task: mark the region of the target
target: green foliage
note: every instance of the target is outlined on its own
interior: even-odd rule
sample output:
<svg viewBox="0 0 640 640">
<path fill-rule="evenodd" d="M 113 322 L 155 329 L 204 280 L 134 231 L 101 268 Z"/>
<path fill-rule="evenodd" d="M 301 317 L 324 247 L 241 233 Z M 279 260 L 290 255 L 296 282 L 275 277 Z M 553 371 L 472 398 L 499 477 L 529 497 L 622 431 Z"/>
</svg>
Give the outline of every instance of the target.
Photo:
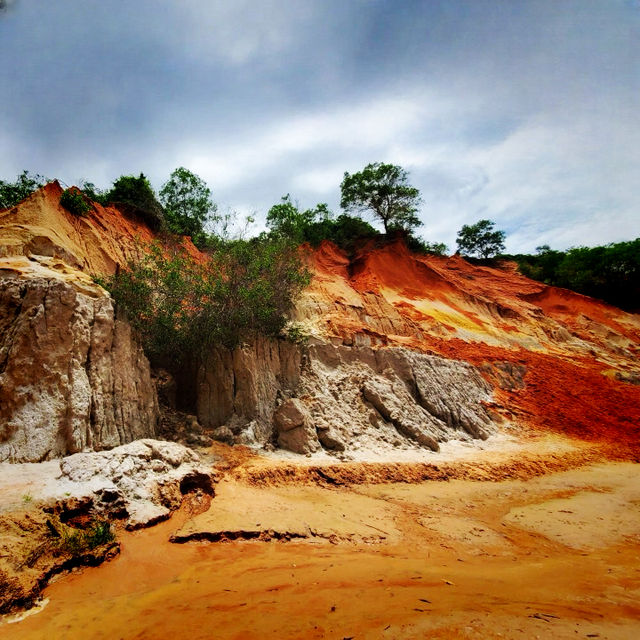
<svg viewBox="0 0 640 640">
<path fill-rule="evenodd" d="M 457 235 L 457 240 L 458 250 L 465 255 L 472 256 L 476 256 L 485 259 L 492 257 L 503 252 L 505 247 L 504 242 L 506 235 L 503 231 L 494 231 L 495 223 L 489 220 L 483 219 L 472 225 L 464 225 Z"/>
<path fill-rule="evenodd" d="M 163 246 L 157 243 L 139 260 L 106 281 L 100 281 L 111 293 L 120 308 L 126 311 L 131 323 L 141 334 L 146 351 L 152 362 L 174 371 L 193 365 L 212 345 L 222 345 L 232 348 L 253 334 L 278 335 L 284 326 L 295 297 L 309 281 L 309 276 L 296 246 L 289 239 L 264 235 L 248 240 L 220 241 L 210 252 L 206 261 L 198 263 L 177 245 Z"/>
<path fill-rule="evenodd" d="M 521 272 L 525 275 L 548 284 L 567 288 L 583 294 L 602 299 L 621 308 L 636 311 L 640 309 L 640 237 L 632 241 L 613 243 L 604 246 L 572 248 L 565 252 L 552 250 L 547 246 L 538 247 L 536 255 L 517 255 L 513 257 L 518 263 Z"/>
<path fill-rule="evenodd" d="M 82 193 L 76 189 L 66 189 L 62 194 L 60 198 L 60 205 L 72 214 L 76 216 L 81 217 L 87 214 L 91 210 L 91 206 L 86 201 Z"/>
<path fill-rule="evenodd" d="M 448 246 L 444 243 L 425 241 L 410 234 L 405 237 L 405 242 L 410 251 L 416 253 L 446 256 L 449 252 Z"/>
<path fill-rule="evenodd" d="M 543 245 L 536 248 L 536 256 L 520 255 L 515 257 L 521 272 L 528 277 L 549 284 L 554 284 L 557 280 L 557 272 L 560 264 L 565 256 L 564 252 L 553 250 L 547 245 Z"/>
<path fill-rule="evenodd" d="M 329 240 L 349 253 L 353 251 L 356 245 L 364 239 L 377 237 L 381 235 L 371 225 L 360 218 L 342 214 L 335 219 L 325 203 L 319 203 L 314 208 L 302 211 L 293 203 L 288 193 L 279 203 L 271 208 L 267 215 L 267 224 L 274 235 L 288 238 L 297 243 L 307 242 L 313 246 L 317 246 L 324 240 Z"/>
<path fill-rule="evenodd" d="M 35 174 L 31 174 L 25 169 L 17 178 L 14 182 L 8 182 L 0 180 L 0 209 L 12 207 L 19 203 L 35 191 L 43 186 L 48 180 L 42 176 Z"/>
<path fill-rule="evenodd" d="M 322 240 L 329 240 L 349 254 L 353 254 L 355 250 L 364 240 L 379 237 L 379 232 L 368 223 L 360 218 L 342 214 L 334 219 L 326 219 L 310 225 L 305 231 L 305 240 L 313 246 L 318 246 Z"/>
<path fill-rule="evenodd" d="M 110 525 L 107 521 L 95 520 L 85 529 L 78 529 L 70 527 L 58 522 L 54 525 L 50 525 L 50 531 L 58 534 L 56 540 L 56 545 L 59 550 L 70 554 L 73 556 L 79 556 L 98 547 L 115 540 L 115 535 Z"/>
<path fill-rule="evenodd" d="M 284 328 L 283 332 L 285 337 L 292 342 L 296 344 L 306 344 L 309 339 L 309 334 L 305 330 L 303 326 L 299 323 L 293 322 L 289 322 Z"/>
<path fill-rule="evenodd" d="M 309 228 L 315 224 L 331 220 L 332 216 L 326 203 L 319 203 L 315 208 L 300 211 L 297 205 L 293 203 L 289 194 L 281 198 L 281 202 L 270 208 L 267 214 L 267 225 L 274 233 L 288 237 L 295 241 L 301 242 L 308 241 L 307 237 Z"/>
<path fill-rule="evenodd" d="M 150 228 L 157 231 L 163 228 L 165 224 L 163 208 L 156 198 L 153 188 L 144 174 L 140 173 L 139 177 L 131 176 L 122 176 L 115 181 L 112 188 L 104 197 L 106 202 L 127 205 L 148 224 Z"/>
<path fill-rule="evenodd" d="M 165 209 L 165 217 L 171 231 L 181 235 L 191 236 L 192 240 L 197 246 L 202 247 L 206 241 L 205 225 L 215 216 L 216 207 L 211 198 L 211 191 L 203 180 L 193 173 L 181 166 L 173 171 L 169 179 L 162 187 L 159 193 L 160 200 Z"/>
<path fill-rule="evenodd" d="M 373 163 L 367 165 L 362 171 L 352 174 L 345 172 L 341 187 L 341 207 L 347 211 L 371 211 L 376 219 L 382 222 L 386 233 L 395 230 L 403 230 L 410 231 L 422 224 L 416 214 L 422 201 L 418 190 L 408 184 L 408 173 L 399 166 L 382 163 Z"/>
<path fill-rule="evenodd" d="M 91 200 L 100 204 L 104 206 L 108 204 L 108 193 L 96 187 L 94 183 L 84 180 L 80 181 L 80 188 L 83 193 Z"/>
</svg>

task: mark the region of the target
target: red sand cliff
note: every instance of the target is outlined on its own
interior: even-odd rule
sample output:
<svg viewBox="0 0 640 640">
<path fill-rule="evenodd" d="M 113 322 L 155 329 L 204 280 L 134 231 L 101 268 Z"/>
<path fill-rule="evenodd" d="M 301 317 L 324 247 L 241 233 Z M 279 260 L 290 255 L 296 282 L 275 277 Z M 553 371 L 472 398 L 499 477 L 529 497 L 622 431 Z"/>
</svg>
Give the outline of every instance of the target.
<svg viewBox="0 0 640 640">
<path fill-rule="evenodd" d="M 623 452 L 630 447 L 636 451 L 640 442 L 640 387 L 637 383 L 640 336 L 640 317 L 576 293 L 541 284 L 518 274 L 511 263 L 493 267 L 473 265 L 459 257 L 413 256 L 400 241 L 380 248 L 364 247 L 351 263 L 335 246 L 324 242 L 310 259 L 316 276 L 302 303 L 302 318 L 320 332 L 349 343 L 404 346 L 484 366 L 490 378 L 490 363 L 508 363 L 525 367 L 524 386 L 500 389 L 498 394 L 506 415 L 529 427 L 560 432 L 583 439 L 609 441 Z"/>
<path fill-rule="evenodd" d="M 308 255 L 315 278 L 298 303 L 297 318 L 313 334 L 349 345 L 400 346 L 459 359 L 481 366 L 494 385 L 498 383 L 494 363 L 509 363 L 524 371 L 524 385 L 513 381 L 497 391 L 502 412 L 524 426 L 563 433 L 591 440 L 605 440 L 636 451 L 640 440 L 640 384 L 640 365 L 640 317 L 578 294 L 538 283 L 519 275 L 511 263 L 494 267 L 474 265 L 459 257 L 414 256 L 401 241 L 383 246 L 364 245 L 352 260 L 328 241 Z M 110 274 L 155 237 L 144 223 L 113 208 L 98 205 L 84 218 L 74 217 L 58 204 L 62 189 L 58 183 L 51 183 L 11 209 L 0 211 L 0 273 L 24 269 L 29 256 L 44 257 L 49 269 Z M 187 238 L 183 244 L 197 260 L 203 257 Z"/>
</svg>

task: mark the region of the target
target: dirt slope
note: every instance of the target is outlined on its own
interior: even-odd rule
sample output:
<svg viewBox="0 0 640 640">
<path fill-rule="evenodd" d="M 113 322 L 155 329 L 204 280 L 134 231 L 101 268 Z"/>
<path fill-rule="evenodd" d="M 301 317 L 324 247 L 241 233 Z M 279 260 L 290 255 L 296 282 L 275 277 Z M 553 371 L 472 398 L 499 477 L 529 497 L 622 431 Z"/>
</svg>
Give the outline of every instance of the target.
<svg viewBox="0 0 640 640">
<path fill-rule="evenodd" d="M 640 364 L 640 317 L 579 294 L 536 282 L 518 274 L 512 264 L 504 263 L 491 267 L 471 264 L 460 257 L 414 256 L 399 242 L 380 247 L 364 246 L 352 261 L 332 244 L 324 243 L 311 257 L 315 278 L 299 304 L 298 318 L 312 333 L 347 344 L 408 347 L 415 350 L 467 361 L 479 367 L 496 388 L 506 416 L 525 426 L 557 431 L 587 439 L 603 439 L 624 447 L 635 447 L 640 440 Z"/>
</svg>

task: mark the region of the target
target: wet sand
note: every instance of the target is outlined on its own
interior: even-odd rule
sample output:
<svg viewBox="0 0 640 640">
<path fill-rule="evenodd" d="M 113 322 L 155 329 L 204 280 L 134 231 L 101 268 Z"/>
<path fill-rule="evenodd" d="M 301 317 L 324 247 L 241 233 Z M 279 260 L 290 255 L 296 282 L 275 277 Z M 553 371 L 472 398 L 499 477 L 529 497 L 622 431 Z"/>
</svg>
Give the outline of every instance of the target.
<svg viewBox="0 0 640 640">
<path fill-rule="evenodd" d="M 44 591 L 49 604 L 39 613 L 14 624 L 0 623 L 0 638 L 237 638 L 596 638 L 640 638 L 640 465 L 628 463 L 607 462 L 533 478 L 495 482 L 459 480 L 326 487 L 289 485 L 256 487 L 231 476 L 219 483 L 209 511 L 192 517 L 185 511 L 153 529 L 121 535 L 121 556 L 97 569 L 87 569 L 62 578 Z M 222 541 L 193 540 L 179 545 L 168 541 L 171 536 Z"/>
</svg>

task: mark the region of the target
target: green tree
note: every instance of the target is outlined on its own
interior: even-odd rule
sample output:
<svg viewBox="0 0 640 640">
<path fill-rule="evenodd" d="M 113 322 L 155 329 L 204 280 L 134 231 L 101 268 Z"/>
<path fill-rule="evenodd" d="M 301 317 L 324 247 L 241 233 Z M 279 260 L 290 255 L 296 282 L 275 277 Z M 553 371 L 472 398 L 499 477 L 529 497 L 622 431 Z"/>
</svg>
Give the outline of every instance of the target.
<svg viewBox="0 0 640 640">
<path fill-rule="evenodd" d="M 483 219 L 472 225 L 464 225 L 457 235 L 457 241 L 458 250 L 465 255 L 471 256 L 475 255 L 484 259 L 489 258 L 503 252 L 505 247 L 504 242 L 506 235 L 503 231 L 495 230 L 494 232 L 495 223 L 489 220 Z"/>
<path fill-rule="evenodd" d="M 297 204 L 293 203 L 289 194 L 281 198 L 281 202 L 271 207 L 268 211 L 266 221 L 268 226 L 274 233 L 283 235 L 299 242 L 307 240 L 307 233 L 310 227 L 316 223 L 331 220 L 332 216 L 326 203 L 320 203 L 314 208 L 301 211 Z"/>
<path fill-rule="evenodd" d="M 422 224 L 416 214 L 421 201 L 419 190 L 408 184 L 408 173 L 399 166 L 382 163 L 373 163 L 367 165 L 362 171 L 352 174 L 345 172 L 341 187 L 341 207 L 347 211 L 359 212 L 371 211 L 376 219 L 382 222 L 386 233 L 395 230 L 411 231 Z"/>
<path fill-rule="evenodd" d="M 211 191 L 204 181 L 198 176 L 184 167 L 179 167 L 173 171 L 169 179 L 161 188 L 159 194 L 160 200 L 165 209 L 165 217 L 171 231 L 183 235 L 190 236 L 197 246 L 202 246 L 206 240 L 205 225 L 212 220 L 217 209 L 211 198 Z"/>
<path fill-rule="evenodd" d="M 35 191 L 43 186 L 49 180 L 37 174 L 31 174 L 25 169 L 17 178 L 14 182 L 8 182 L 0 180 L 0 209 L 12 207 L 19 203 Z"/>
<path fill-rule="evenodd" d="M 156 198 L 155 193 L 148 179 L 141 172 L 138 178 L 132 175 L 119 177 L 114 183 L 110 191 L 104 196 L 105 202 L 122 204 L 127 205 L 147 223 L 152 230 L 160 230 L 165 224 L 163 208 Z"/>
</svg>

